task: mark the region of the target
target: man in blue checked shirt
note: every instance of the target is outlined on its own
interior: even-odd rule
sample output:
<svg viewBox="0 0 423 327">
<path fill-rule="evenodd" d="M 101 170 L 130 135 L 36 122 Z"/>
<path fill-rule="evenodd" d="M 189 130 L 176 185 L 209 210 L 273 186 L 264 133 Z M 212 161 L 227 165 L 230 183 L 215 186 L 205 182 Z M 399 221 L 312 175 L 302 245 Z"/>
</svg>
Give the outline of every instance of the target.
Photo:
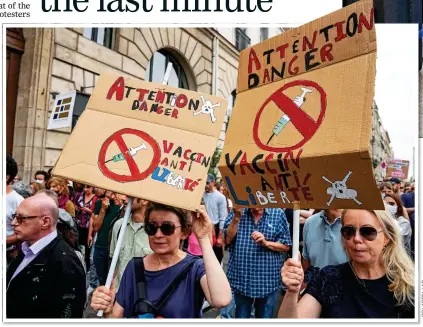
<svg viewBox="0 0 423 327">
<path fill-rule="evenodd" d="M 292 245 L 290 236 L 288 223 L 282 209 L 240 209 L 234 208 L 225 221 L 224 230 L 224 237 L 230 253 L 227 275 L 234 293 L 236 307 L 235 318 L 250 318 L 253 304 L 255 309 L 255 318 L 272 318 L 274 310 L 278 303 L 282 285 L 281 274 L 281 269 L 286 259 L 286 254 Z"/>
</svg>

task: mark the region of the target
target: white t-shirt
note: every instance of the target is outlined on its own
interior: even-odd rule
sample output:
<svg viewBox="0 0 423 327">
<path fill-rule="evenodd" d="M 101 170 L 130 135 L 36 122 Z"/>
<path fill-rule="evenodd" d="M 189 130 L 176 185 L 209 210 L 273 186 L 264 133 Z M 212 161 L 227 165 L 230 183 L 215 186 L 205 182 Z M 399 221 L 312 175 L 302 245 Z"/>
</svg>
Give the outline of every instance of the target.
<svg viewBox="0 0 423 327">
<path fill-rule="evenodd" d="M 228 203 L 228 207 L 231 209 L 229 210 L 233 209 L 233 204 L 231 200 L 232 199 L 227 198 Z"/>
<path fill-rule="evenodd" d="M 24 199 L 24 198 L 15 191 L 13 189 L 13 191 L 6 195 L 6 237 L 10 236 L 14 234 L 14 229 L 11 225 L 12 219 L 13 221 L 12 215 L 16 213 L 16 211 L 20 204 Z"/>
</svg>

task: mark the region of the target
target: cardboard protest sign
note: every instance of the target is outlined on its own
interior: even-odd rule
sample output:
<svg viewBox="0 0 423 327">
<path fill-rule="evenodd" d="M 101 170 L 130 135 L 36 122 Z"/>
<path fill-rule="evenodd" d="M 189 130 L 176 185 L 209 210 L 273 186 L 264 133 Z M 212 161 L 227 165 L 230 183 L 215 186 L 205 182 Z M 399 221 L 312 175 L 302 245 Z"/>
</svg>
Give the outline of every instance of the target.
<svg viewBox="0 0 423 327">
<path fill-rule="evenodd" d="M 80 118 L 53 170 L 53 174 L 131 196 L 193 210 L 199 207 L 204 190 L 207 174 L 217 143 L 226 111 L 227 103 L 224 99 L 191 91 L 133 79 L 126 79 L 117 75 L 105 74 L 100 76 L 86 109 Z"/>
<path fill-rule="evenodd" d="M 393 177 L 403 179 L 407 179 L 408 177 L 409 165 L 409 161 L 405 160 L 403 160 L 391 159 L 387 161 L 387 177 Z"/>
<path fill-rule="evenodd" d="M 70 127 L 72 123 L 72 118 L 76 94 L 76 90 L 71 92 L 65 93 L 60 94 L 55 97 L 51 115 L 50 116 L 47 129 L 48 130 L 63 128 Z"/>
<path fill-rule="evenodd" d="M 376 38 L 372 0 L 361 1 L 314 21 L 267 40 L 241 52 L 238 77 L 238 93 L 219 166 L 235 205 L 242 207 L 294 207 L 294 202 L 302 208 L 355 208 L 384 209 L 383 202 L 374 181 L 370 151 L 372 104 L 374 94 L 376 51 Z"/>
</svg>

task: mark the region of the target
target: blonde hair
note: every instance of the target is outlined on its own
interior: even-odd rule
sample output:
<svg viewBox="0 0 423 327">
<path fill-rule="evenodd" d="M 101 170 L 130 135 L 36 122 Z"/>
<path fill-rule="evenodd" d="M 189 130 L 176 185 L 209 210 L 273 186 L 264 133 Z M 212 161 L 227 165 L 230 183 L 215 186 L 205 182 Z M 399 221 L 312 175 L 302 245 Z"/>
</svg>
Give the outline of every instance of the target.
<svg viewBox="0 0 423 327">
<path fill-rule="evenodd" d="M 385 269 L 387 278 L 391 283 L 388 287 L 391 292 L 393 292 L 398 306 L 409 305 L 414 305 L 414 264 L 405 249 L 403 245 L 398 225 L 396 221 L 389 211 L 385 209 L 386 210 L 368 210 L 375 215 L 382 227 L 384 235 L 386 236 L 389 241 L 382 250 L 380 258 Z M 343 224 L 343 218 L 348 210 L 344 210 L 341 218 Z"/>
<path fill-rule="evenodd" d="M 62 195 L 70 196 L 69 195 L 69 188 L 68 188 L 66 180 L 61 178 L 56 177 L 52 177 L 48 182 L 48 188 L 50 188 L 52 184 L 54 184 L 62 187 Z"/>
</svg>

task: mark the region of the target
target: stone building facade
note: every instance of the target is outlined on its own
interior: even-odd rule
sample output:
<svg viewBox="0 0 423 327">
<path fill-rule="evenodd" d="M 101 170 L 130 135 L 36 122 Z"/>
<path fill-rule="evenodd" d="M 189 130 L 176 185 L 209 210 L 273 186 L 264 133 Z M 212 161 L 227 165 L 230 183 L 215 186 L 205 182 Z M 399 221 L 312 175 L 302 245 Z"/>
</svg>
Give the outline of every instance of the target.
<svg viewBox="0 0 423 327">
<path fill-rule="evenodd" d="M 393 158 L 394 156 L 393 150 L 391 146 L 391 143 L 388 132 L 384 129 L 379 113 L 378 107 L 376 103 L 377 102 L 373 102 L 372 110 L 373 116 L 372 126 L 371 149 L 373 165 L 375 176 L 378 181 L 383 180 L 385 174 L 385 170 L 381 166 L 382 162 L 383 162 L 390 158 Z"/>
</svg>

